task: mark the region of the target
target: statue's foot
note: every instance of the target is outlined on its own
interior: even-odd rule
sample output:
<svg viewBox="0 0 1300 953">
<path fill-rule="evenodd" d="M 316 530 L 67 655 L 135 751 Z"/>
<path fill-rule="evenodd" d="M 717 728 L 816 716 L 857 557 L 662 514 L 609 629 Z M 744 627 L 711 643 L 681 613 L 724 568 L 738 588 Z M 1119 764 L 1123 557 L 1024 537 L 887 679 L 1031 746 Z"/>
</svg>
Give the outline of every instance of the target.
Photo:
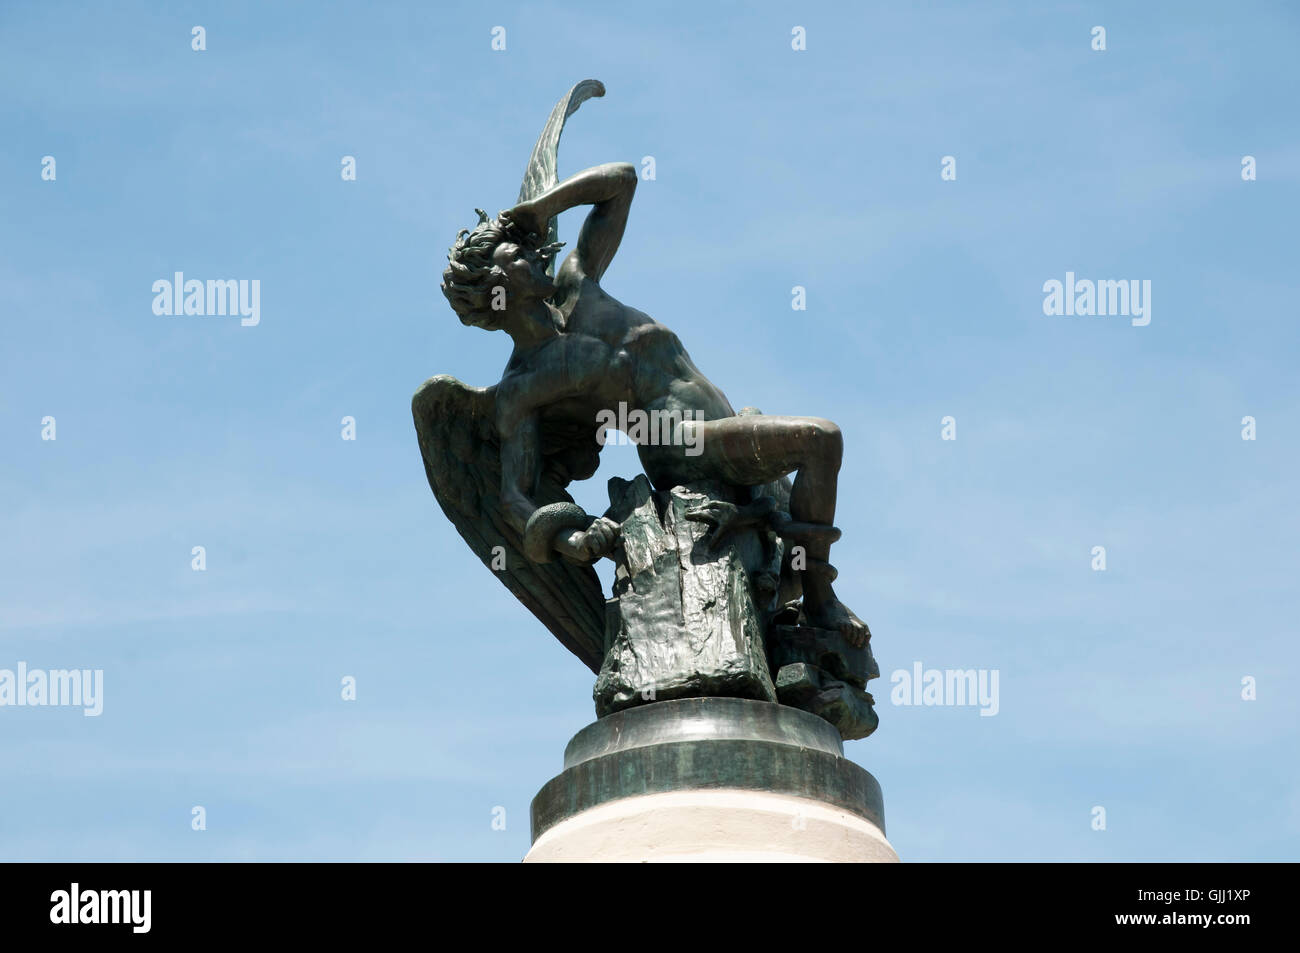
<svg viewBox="0 0 1300 953">
<path fill-rule="evenodd" d="M 858 618 L 855 613 L 833 596 L 812 604 L 805 597 L 804 612 L 809 624 L 815 627 L 839 632 L 852 647 L 862 648 L 870 638 L 870 632 L 865 622 Z"/>
</svg>

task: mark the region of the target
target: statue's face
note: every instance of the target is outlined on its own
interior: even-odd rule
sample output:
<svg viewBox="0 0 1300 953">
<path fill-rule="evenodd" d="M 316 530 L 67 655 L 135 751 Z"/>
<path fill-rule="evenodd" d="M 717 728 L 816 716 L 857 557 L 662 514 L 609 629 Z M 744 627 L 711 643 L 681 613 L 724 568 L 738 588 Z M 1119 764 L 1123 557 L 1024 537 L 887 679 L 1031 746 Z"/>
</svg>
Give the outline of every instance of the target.
<svg viewBox="0 0 1300 953">
<path fill-rule="evenodd" d="M 539 252 L 512 242 L 501 242 L 493 252 L 493 261 L 508 277 L 507 294 L 521 294 L 527 297 L 546 298 L 556 290 L 546 271 L 546 260 Z"/>
</svg>

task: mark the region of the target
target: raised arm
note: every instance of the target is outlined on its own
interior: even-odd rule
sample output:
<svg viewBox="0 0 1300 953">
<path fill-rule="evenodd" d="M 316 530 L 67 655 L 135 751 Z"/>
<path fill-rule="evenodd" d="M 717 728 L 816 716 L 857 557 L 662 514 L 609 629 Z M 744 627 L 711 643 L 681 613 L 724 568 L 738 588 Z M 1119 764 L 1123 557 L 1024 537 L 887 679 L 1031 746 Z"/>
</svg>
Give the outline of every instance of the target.
<svg viewBox="0 0 1300 953">
<path fill-rule="evenodd" d="M 566 259 L 563 269 L 575 268 L 588 278 L 598 281 L 611 262 L 621 242 L 637 181 L 636 170 L 630 163 L 607 163 L 577 173 L 536 198 L 515 207 L 508 215 L 525 230 L 544 236 L 550 219 L 561 212 L 580 205 L 594 205 L 581 229 L 574 253 Z"/>
</svg>

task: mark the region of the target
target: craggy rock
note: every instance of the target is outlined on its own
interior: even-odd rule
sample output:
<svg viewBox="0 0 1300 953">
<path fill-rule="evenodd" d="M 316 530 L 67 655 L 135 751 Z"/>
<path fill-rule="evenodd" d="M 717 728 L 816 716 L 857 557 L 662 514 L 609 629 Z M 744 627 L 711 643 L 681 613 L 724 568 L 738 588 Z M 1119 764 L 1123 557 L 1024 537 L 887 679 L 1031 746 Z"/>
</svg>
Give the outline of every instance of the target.
<svg viewBox="0 0 1300 953">
<path fill-rule="evenodd" d="M 707 543 L 708 525 L 686 518 L 688 511 L 711 499 L 730 499 L 723 485 L 702 481 L 657 494 L 643 475 L 630 482 L 615 478 L 610 481 L 611 508 L 607 515 L 621 523 L 621 541 L 615 553 L 614 598 L 607 603 L 606 655 L 593 691 L 598 717 L 650 701 L 693 696 L 727 696 L 776 701 L 776 690 L 769 673 L 765 647 L 766 613 L 756 602 L 750 573 L 764 568 L 769 559 L 758 532 L 750 529 L 733 534 L 713 551 Z"/>
</svg>

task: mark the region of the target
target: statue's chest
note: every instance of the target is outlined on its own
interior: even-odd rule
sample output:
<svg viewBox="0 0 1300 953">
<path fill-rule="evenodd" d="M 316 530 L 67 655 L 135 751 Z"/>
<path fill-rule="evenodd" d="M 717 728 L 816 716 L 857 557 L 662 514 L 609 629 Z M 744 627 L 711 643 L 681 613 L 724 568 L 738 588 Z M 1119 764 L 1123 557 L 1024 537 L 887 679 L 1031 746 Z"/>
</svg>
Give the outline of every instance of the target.
<svg viewBox="0 0 1300 953">
<path fill-rule="evenodd" d="M 567 334 L 561 336 L 547 348 L 536 369 L 536 373 L 547 381 L 547 389 L 557 388 L 565 392 L 564 397 L 599 401 L 611 393 L 617 393 L 619 381 L 626 376 L 630 359 L 628 353 L 619 346 L 590 335 Z"/>
<path fill-rule="evenodd" d="M 498 408 L 511 417 L 543 408 L 588 416 L 587 411 L 606 407 L 619 400 L 626 392 L 631 360 L 625 351 L 597 338 L 584 335 L 562 335 L 534 354 L 503 383 L 498 393 Z"/>
</svg>

